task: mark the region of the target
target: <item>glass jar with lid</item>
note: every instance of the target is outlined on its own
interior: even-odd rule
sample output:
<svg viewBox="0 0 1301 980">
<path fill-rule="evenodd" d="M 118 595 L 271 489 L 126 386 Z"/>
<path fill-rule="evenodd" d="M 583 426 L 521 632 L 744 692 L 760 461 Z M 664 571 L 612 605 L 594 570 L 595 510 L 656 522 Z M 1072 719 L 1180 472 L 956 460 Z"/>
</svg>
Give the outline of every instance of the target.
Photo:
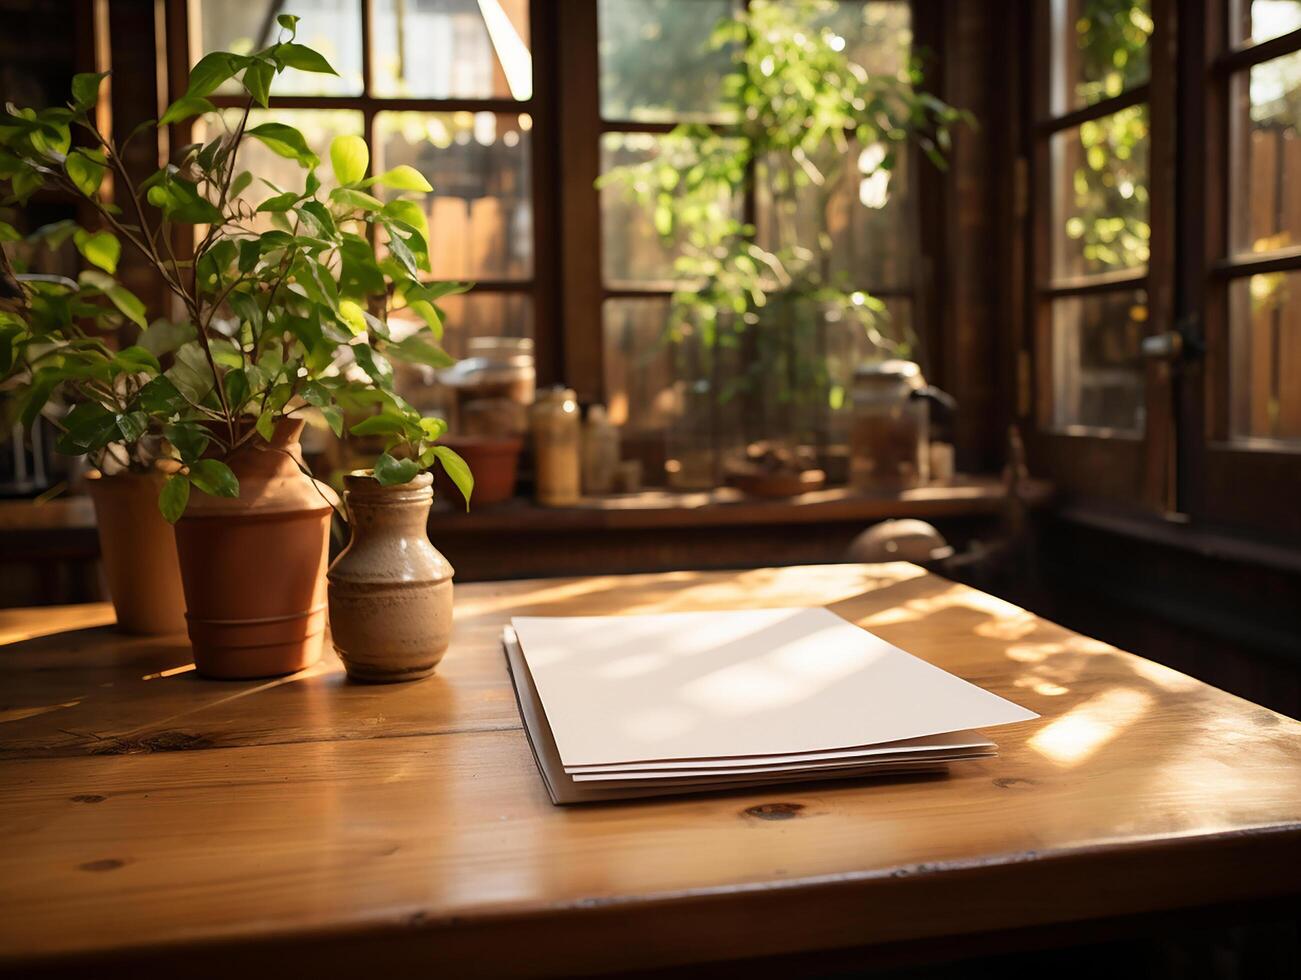
<svg viewBox="0 0 1301 980">
<path fill-rule="evenodd" d="M 852 417 L 850 427 L 850 484 L 858 490 L 883 491 L 906 489 L 924 485 L 928 479 L 929 406 L 925 394 L 925 382 L 917 363 L 903 360 L 886 360 L 862 365 L 855 370 L 852 391 Z"/>
<path fill-rule="evenodd" d="M 456 425 L 462 435 L 504 437 L 521 435 L 528 429 L 527 412 L 534 399 L 536 380 L 532 340 L 528 338 L 498 337 L 478 337 L 469 339 L 466 357 L 440 375 L 440 380 L 456 392 Z"/>
</svg>

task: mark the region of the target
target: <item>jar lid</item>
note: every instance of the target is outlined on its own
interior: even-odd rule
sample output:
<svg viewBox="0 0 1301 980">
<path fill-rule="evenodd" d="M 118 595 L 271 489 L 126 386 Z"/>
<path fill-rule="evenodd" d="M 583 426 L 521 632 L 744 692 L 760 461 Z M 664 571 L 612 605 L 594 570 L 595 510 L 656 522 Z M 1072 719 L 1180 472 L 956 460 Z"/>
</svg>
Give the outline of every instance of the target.
<svg viewBox="0 0 1301 980">
<path fill-rule="evenodd" d="M 920 389 L 926 385 L 919 366 L 916 362 L 900 359 L 888 359 L 860 364 L 854 371 L 854 382 L 862 381 L 871 384 L 894 385 L 906 385 L 912 389 Z"/>
</svg>

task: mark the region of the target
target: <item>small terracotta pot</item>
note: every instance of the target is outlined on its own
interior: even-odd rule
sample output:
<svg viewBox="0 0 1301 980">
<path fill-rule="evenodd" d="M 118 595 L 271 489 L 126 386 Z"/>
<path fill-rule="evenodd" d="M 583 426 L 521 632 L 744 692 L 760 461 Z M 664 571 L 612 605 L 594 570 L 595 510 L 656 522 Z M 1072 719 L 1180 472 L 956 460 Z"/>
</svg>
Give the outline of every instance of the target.
<svg viewBox="0 0 1301 980">
<path fill-rule="evenodd" d="M 347 475 L 345 481 L 352 538 L 328 571 L 330 624 L 333 644 L 351 679 L 367 682 L 392 682 L 418 679 L 429 675 L 441 660 L 450 642 L 453 614 L 453 568 L 429 541 L 426 528 L 432 499 L 431 474 L 422 473 L 409 483 L 383 488 L 367 470 Z"/>
<path fill-rule="evenodd" d="M 524 443 L 519 437 L 444 436 L 439 441 L 464 458 L 474 477 L 475 482 L 471 503 L 476 507 L 488 506 L 510 500 L 515 490 L 519 458 Z M 434 472 L 436 493 L 452 503 L 455 509 L 462 509 L 465 504 L 462 494 L 439 463 Z"/>
<path fill-rule="evenodd" d="M 180 633 L 186 629 L 185 606 L 173 527 L 161 515 L 157 501 L 165 477 L 161 473 L 123 473 L 86 482 L 95 508 L 102 562 L 108 587 L 116 612 L 118 625 L 124 632 L 140 634 Z"/>
<path fill-rule="evenodd" d="M 303 421 L 280 421 L 270 443 L 256 436 L 225 460 L 241 483 L 238 500 L 192 492 L 185 514 L 176 525 L 176 539 L 187 605 L 188 628 L 198 672 L 211 678 L 254 678 L 286 674 L 308 667 L 320 657 L 326 620 L 325 578 L 333 491 L 300 471 L 301 453 L 298 443 Z"/>
</svg>

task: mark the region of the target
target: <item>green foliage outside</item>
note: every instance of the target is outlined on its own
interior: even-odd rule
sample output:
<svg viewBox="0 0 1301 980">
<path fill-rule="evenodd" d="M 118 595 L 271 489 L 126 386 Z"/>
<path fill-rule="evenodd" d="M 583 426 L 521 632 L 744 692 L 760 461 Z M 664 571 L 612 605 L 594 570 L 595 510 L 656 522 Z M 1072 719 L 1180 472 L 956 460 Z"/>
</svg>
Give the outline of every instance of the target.
<svg viewBox="0 0 1301 980">
<path fill-rule="evenodd" d="M 388 447 L 374 465 L 381 484 L 404 483 L 439 459 L 469 501 L 473 482 L 465 462 L 437 441 L 446 427 L 441 419 L 423 418 L 394 392 L 391 359 L 446 367 L 439 298 L 468 286 L 427 283 L 429 230 L 422 206 L 404 195 L 432 189 L 416 170 L 403 166 L 368 178 L 369 148 L 359 136 L 338 136 L 330 145 L 328 164 L 338 186 L 324 193 L 317 171 L 322 164 L 299 131 L 276 120 L 249 125 L 253 106 L 267 107 L 272 80 L 286 68 L 333 74 L 322 55 L 294 41 L 298 17 L 281 15 L 281 39 L 254 54 L 209 53 L 192 68 L 187 92 L 157 121 L 139 127 L 120 142 L 96 129 L 93 112 L 104 75 L 77 75 L 68 107 L 39 110 L 10 107 L 0 119 L 0 185 L 20 207 L 42 188 L 86 200 L 101 220 L 94 230 L 63 223 L 37 230 L 35 238 L 56 243 L 71 238 L 86 264 L 76 279 L 18 273 L 20 295 L 0 311 L 0 373 L 8 409 L 29 427 L 54 399 L 71 409 L 58 419 L 60 452 L 89 455 L 100 464 L 111 451 L 138 470 L 171 460 L 160 504 L 169 521 L 182 515 L 191 489 L 236 498 L 240 488 L 224 459 L 255 436 L 269 438 L 279 420 L 315 407 L 341 436 L 348 416 L 364 416 L 350 432 L 383 437 Z M 179 149 L 167 166 L 135 186 L 121 160 L 127 145 L 146 129 L 216 112 L 208 95 L 236 76 L 249 97 L 233 131 Z M 123 249 L 134 249 L 159 276 L 183 314 L 174 320 L 155 315 L 115 277 Z M 250 139 L 304 169 L 303 189 L 282 189 L 239 167 L 240 148 Z M 424 321 L 418 332 L 400 337 L 391 334 L 385 316 L 390 305 L 404 306 Z M 195 228 L 193 258 L 176 255 L 174 229 Z M 119 350 L 105 342 L 126 331 L 135 341 Z M 16 229 L 0 222 L 0 241 L 17 241 Z M 382 259 L 372 243 L 378 237 L 386 246 Z"/>
<path fill-rule="evenodd" d="M 654 160 L 613 170 L 601 180 L 624 188 L 648 209 L 660 238 L 680 248 L 673 273 L 685 285 L 674 294 L 665 340 L 693 346 L 692 363 L 709 382 L 715 402 L 758 390 L 785 407 L 782 414 L 815 420 L 845 397 L 829 372 L 826 353 L 830 331 L 859 331 L 883 352 L 911 354 L 915 340 L 891 323 L 884 304 L 833 272 L 831 237 L 824 232 L 807 241 L 776 233 L 758 243 L 754 227 L 740 218 L 740 201 L 764 181 L 779 232 L 783 216 L 805 207 L 822 216 L 847 169 L 866 161 L 865 178 L 897 168 L 906 145 L 918 146 L 935 165 L 943 166 L 952 127 L 969 117 L 919 89 L 922 72 L 915 61 L 899 74 L 870 73 L 853 56 L 841 19 L 862 14 L 859 4 L 839 5 L 825 0 L 757 0 L 718 23 L 708 41 L 710 50 L 729 55 L 716 124 L 686 123 L 671 131 Z M 742 365 L 740 374 L 720 367 L 722 363 Z"/>
</svg>

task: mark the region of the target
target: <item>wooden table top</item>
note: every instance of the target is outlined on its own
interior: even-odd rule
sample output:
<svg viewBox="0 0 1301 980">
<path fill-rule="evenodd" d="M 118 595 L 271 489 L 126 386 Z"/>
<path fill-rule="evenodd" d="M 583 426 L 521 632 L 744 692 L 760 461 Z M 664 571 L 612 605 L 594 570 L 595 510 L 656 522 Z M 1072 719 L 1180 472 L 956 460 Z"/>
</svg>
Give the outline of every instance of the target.
<svg viewBox="0 0 1301 980">
<path fill-rule="evenodd" d="M 909 565 L 832 566 L 487 583 L 458 587 L 454 644 L 434 678 L 386 688 L 349 685 L 333 657 L 296 676 L 263 682 L 208 682 L 194 676 L 182 638 L 138 639 L 114 633 L 106 605 L 0 612 L 0 967 L 185 963 L 186 975 L 221 975 L 255 966 L 343 976 L 365 967 L 437 968 L 444 976 L 570 974 L 923 940 L 1296 894 L 1301 854 L 1301 724 Z M 1000 758 L 956 765 L 948 778 L 828 784 L 581 808 L 551 806 L 522 733 L 497 637 L 511 614 L 585 614 L 822 604 L 924 658 L 1043 714 L 1039 720 L 997 730 Z"/>
</svg>

